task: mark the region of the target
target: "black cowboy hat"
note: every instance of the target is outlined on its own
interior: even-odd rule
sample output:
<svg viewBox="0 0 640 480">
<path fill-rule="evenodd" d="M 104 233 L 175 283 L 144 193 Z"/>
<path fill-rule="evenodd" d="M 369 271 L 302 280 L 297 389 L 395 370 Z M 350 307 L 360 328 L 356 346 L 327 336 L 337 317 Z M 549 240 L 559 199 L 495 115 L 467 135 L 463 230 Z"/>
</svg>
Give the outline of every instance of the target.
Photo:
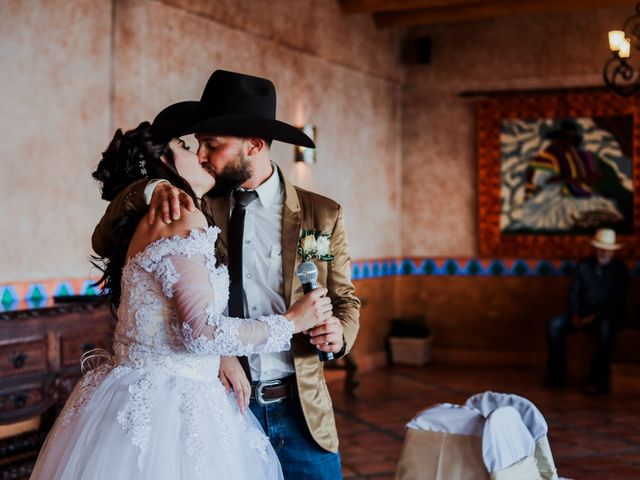
<svg viewBox="0 0 640 480">
<path fill-rule="evenodd" d="M 177 136 L 193 133 L 206 133 L 244 137 L 256 137 L 308 147 L 315 148 L 314 142 L 298 128 L 275 119 L 276 105 L 276 92 L 273 83 L 267 79 L 224 70 L 215 70 L 210 78 L 204 90 L 200 101 L 185 101 L 174 104 L 161 111 L 153 121 L 153 127 L 158 133 Z"/>
<path fill-rule="evenodd" d="M 151 125 L 151 130 L 160 137 L 165 137 L 169 139 L 187 134 L 188 128 L 193 121 L 193 102 L 185 101 L 173 104 L 159 112 L 154 119 Z"/>
</svg>

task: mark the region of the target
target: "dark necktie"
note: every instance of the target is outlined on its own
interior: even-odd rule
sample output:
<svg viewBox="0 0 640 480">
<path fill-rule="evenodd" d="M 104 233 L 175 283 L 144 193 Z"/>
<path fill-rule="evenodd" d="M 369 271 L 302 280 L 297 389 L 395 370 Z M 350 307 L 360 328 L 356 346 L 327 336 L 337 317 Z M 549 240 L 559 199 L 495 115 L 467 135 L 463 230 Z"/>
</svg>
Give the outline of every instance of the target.
<svg viewBox="0 0 640 480">
<path fill-rule="evenodd" d="M 229 316 L 241 318 L 245 318 L 243 295 L 243 244 L 244 224 L 246 211 L 246 207 L 256 199 L 258 195 L 254 190 L 236 190 L 234 193 L 235 205 L 229 222 L 228 241 L 228 258 L 229 266 L 230 286 L 228 308 Z"/>
</svg>

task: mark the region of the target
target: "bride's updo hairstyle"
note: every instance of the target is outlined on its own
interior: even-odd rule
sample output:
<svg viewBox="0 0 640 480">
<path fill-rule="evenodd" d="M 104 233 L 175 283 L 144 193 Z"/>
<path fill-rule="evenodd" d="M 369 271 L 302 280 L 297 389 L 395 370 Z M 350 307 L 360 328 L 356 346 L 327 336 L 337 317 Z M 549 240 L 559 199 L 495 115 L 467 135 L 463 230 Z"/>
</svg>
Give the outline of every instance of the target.
<svg viewBox="0 0 640 480">
<path fill-rule="evenodd" d="M 124 132 L 119 128 L 107 148 L 102 154 L 102 158 L 92 175 L 101 185 L 102 199 L 112 201 L 118 193 L 136 181 L 148 179 L 165 179 L 191 196 L 197 206 L 196 196 L 188 182 L 179 175 L 175 167 L 173 153 L 169 146 L 170 138 L 155 132 L 150 122 L 143 122 L 134 129 Z M 119 305 L 121 290 L 120 282 L 129 244 L 138 224 L 147 211 L 135 212 L 131 211 L 119 218 L 110 231 L 110 242 L 105 257 L 93 257 L 93 264 L 104 273 L 96 284 L 101 286 L 106 296 L 115 308 Z"/>
<path fill-rule="evenodd" d="M 145 178 L 154 179 L 165 179 L 191 196 L 195 200 L 195 195 L 187 181 L 180 177 L 175 168 L 173 153 L 169 146 L 171 139 L 155 133 L 149 122 L 143 122 L 135 128 L 124 133 L 118 129 L 108 147 L 102 154 L 102 158 L 92 176 L 101 183 L 102 196 L 104 200 L 111 201 L 121 191 L 132 183 Z M 166 159 L 167 163 L 162 162 L 162 156 Z"/>
</svg>

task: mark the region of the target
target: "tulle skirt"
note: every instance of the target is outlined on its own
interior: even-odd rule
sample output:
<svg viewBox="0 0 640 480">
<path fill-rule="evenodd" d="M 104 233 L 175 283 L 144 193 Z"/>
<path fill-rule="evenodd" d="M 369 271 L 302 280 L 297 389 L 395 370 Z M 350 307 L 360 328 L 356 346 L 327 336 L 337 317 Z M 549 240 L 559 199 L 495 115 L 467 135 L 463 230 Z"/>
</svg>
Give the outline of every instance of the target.
<svg viewBox="0 0 640 480">
<path fill-rule="evenodd" d="M 209 382 L 142 369 L 123 367 L 109 367 L 87 374 L 77 385 L 43 446 L 31 477 L 32 480 L 187 480 L 208 479 L 233 480 L 282 479 L 282 472 L 276 455 L 257 421 L 249 410 L 243 416 L 237 407 L 235 396 L 227 394 L 217 379 Z"/>
</svg>

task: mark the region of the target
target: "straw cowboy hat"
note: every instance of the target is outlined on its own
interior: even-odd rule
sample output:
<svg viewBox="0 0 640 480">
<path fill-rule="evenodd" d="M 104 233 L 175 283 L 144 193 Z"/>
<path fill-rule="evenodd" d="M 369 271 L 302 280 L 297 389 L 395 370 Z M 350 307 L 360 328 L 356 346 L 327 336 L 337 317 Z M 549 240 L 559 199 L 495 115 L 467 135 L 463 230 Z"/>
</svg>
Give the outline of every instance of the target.
<svg viewBox="0 0 640 480">
<path fill-rule="evenodd" d="M 271 140 L 275 140 L 311 148 L 315 148 L 314 142 L 298 128 L 275 119 L 276 107 L 276 92 L 274 84 L 267 79 L 224 70 L 216 70 L 210 77 L 199 101 L 187 101 L 176 103 L 162 110 L 154 120 L 153 126 L 158 132 L 178 136 L 193 133 L 205 133 L 243 137 L 256 137 Z"/>
<path fill-rule="evenodd" d="M 620 244 L 616 243 L 616 232 L 612 229 L 599 229 L 591 241 L 591 245 L 598 249 L 609 250 L 617 250 L 623 246 Z"/>
</svg>

